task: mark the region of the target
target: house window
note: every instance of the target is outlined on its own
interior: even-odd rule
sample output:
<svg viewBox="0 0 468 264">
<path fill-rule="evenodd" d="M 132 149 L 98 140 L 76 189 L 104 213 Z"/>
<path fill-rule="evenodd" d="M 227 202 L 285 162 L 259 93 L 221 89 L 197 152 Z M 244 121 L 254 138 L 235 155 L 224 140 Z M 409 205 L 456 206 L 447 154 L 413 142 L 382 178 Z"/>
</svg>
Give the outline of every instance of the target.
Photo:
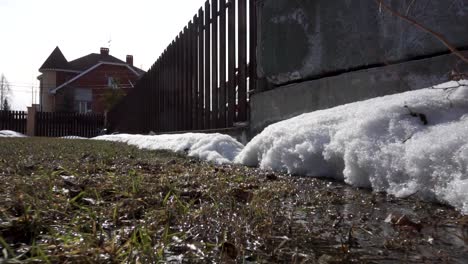
<svg viewBox="0 0 468 264">
<path fill-rule="evenodd" d="M 113 77 L 108 77 L 108 87 L 112 88 L 113 89 L 118 89 L 118 84 L 117 80 Z"/>
<path fill-rule="evenodd" d="M 75 111 L 79 113 L 88 113 L 92 111 L 92 89 L 76 88 L 75 90 L 74 101 Z"/>
<path fill-rule="evenodd" d="M 92 102 L 86 101 L 75 101 L 75 111 L 79 113 L 88 113 L 92 112 L 91 103 Z"/>
</svg>

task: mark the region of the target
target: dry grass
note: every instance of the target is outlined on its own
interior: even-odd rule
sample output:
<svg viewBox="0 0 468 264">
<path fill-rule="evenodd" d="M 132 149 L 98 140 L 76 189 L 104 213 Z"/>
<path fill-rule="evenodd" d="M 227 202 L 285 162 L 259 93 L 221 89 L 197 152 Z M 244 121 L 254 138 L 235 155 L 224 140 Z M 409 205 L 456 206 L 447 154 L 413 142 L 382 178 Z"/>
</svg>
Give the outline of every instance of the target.
<svg viewBox="0 0 468 264">
<path fill-rule="evenodd" d="M 187 263 L 225 262 L 230 263 L 268 263 L 281 262 L 294 263 L 389 262 L 400 260 L 415 262 L 440 262 L 466 259 L 468 231 L 463 217 L 450 208 L 420 202 L 416 199 L 398 200 L 364 190 L 357 190 L 336 182 L 274 174 L 254 169 L 237 166 L 218 166 L 169 152 L 140 150 L 123 144 L 82 140 L 30 138 L 26 139 L 0 139 L 0 181 L 3 185 L 0 192 L 0 261 L 12 263 L 154 263 L 162 262 Z M 418 226 L 389 224 L 383 221 L 389 213 L 406 214 Z M 460 250 L 455 255 L 452 248 Z"/>
</svg>

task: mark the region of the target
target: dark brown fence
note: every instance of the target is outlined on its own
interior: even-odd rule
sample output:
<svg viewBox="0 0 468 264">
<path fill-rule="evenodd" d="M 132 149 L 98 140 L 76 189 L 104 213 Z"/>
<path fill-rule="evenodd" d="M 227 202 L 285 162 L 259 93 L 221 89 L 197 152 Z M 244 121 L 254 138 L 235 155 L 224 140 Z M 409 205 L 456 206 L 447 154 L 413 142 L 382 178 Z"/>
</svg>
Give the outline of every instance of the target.
<svg viewBox="0 0 468 264">
<path fill-rule="evenodd" d="M 27 119 L 27 113 L 23 111 L 0 111 L 0 130 L 10 130 L 25 134 L 26 133 Z"/>
<path fill-rule="evenodd" d="M 100 114 L 92 114 L 94 113 L 85 114 L 52 112 L 36 112 L 36 121 L 35 136 L 50 137 L 78 136 L 83 137 L 96 137 L 104 127 L 104 116 Z"/>
<path fill-rule="evenodd" d="M 255 80 L 256 0 L 212 0 L 206 2 L 204 8 L 200 8 L 198 12 L 172 43 L 166 49 L 145 75 L 140 79 L 134 90 L 112 110 L 108 116 L 111 130 L 137 133 L 175 131 L 201 130 L 233 127 L 234 123 L 248 121 L 248 97 L 249 91 L 254 89 Z"/>
</svg>

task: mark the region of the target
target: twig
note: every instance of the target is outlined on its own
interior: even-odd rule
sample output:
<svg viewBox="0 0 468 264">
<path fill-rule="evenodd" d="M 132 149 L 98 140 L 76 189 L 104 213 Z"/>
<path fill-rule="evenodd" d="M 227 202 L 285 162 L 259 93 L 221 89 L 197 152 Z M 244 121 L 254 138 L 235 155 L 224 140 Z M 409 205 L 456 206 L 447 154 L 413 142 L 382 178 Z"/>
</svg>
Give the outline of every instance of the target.
<svg viewBox="0 0 468 264">
<path fill-rule="evenodd" d="M 429 33 L 438 39 L 443 44 L 453 53 L 463 61 L 468 64 L 468 58 L 467 58 L 451 44 L 448 41 L 443 35 L 428 28 L 421 24 L 415 20 L 407 16 L 401 14 L 394 10 L 389 6 L 384 3 L 383 0 L 373 0 L 378 4 L 380 9 L 382 7 L 387 10 L 392 14 L 406 21 L 420 29 L 425 32 Z"/>
<path fill-rule="evenodd" d="M 406 14 L 407 16 L 409 13 L 410 9 L 414 3 L 415 1 L 416 0 L 412 0 L 412 1 L 409 5 L 407 9 Z"/>
</svg>

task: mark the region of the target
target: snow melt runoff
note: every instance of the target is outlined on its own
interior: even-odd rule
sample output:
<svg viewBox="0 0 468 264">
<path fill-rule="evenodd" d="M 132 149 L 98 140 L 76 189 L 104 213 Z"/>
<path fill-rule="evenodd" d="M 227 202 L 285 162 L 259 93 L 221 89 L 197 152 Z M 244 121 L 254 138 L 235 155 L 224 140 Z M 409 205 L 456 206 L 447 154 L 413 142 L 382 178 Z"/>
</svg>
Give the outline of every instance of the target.
<svg viewBox="0 0 468 264">
<path fill-rule="evenodd" d="M 230 136 L 218 134 L 182 134 L 149 136 L 124 134 L 102 136 L 95 139 L 125 142 L 145 149 L 162 149 L 188 153 L 188 155 L 218 163 L 236 163 L 295 174 L 316 177 L 326 177 L 340 180 L 357 187 L 369 187 L 376 191 L 383 191 L 398 197 L 403 197 L 415 194 L 431 201 L 437 200 L 451 205 L 468 214 L 468 122 L 468 81 L 446 83 L 435 87 L 377 98 L 305 114 L 271 125 L 249 142 L 245 147 Z"/>
</svg>

